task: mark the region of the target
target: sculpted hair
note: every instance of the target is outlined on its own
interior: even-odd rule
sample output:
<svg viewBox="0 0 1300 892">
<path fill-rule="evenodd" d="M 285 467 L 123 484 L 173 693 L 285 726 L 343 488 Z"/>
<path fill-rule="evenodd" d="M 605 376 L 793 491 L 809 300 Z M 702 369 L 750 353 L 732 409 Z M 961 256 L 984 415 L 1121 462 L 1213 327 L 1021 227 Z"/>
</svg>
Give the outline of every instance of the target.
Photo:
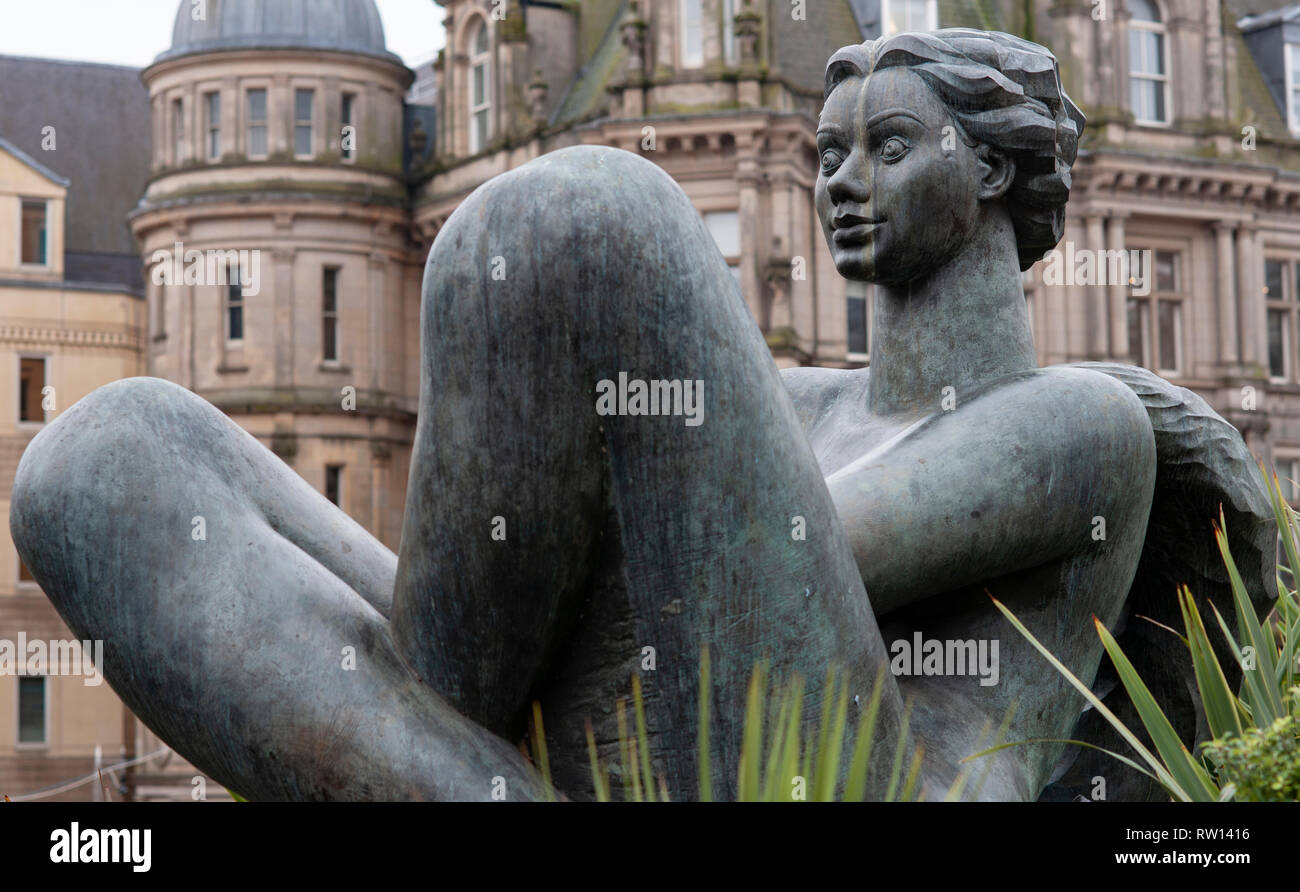
<svg viewBox="0 0 1300 892">
<path fill-rule="evenodd" d="M 1013 158 L 1017 171 L 1006 197 L 1017 240 L 1021 270 L 1027 269 L 1057 244 L 1063 235 L 1065 208 L 1071 185 L 1070 170 L 1086 118 L 1062 88 L 1056 57 L 1043 46 L 1003 33 L 958 28 L 925 33 L 904 33 L 844 48 L 833 54 L 826 68 L 826 98 L 845 80 L 890 67 L 905 66 L 916 72 L 948 107 L 970 145 L 983 143 Z"/>
</svg>

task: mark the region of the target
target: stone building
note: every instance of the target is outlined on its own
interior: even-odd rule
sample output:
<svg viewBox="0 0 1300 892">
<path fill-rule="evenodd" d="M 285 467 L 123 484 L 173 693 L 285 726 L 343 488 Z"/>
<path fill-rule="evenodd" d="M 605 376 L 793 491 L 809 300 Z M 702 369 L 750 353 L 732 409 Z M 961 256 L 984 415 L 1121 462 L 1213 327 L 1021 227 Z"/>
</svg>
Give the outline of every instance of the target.
<svg viewBox="0 0 1300 892">
<path fill-rule="evenodd" d="M 1041 363 L 1130 358 L 1198 391 L 1245 433 L 1253 450 L 1300 478 L 1300 7 L 1261 0 L 587 0 L 442 0 L 447 46 L 434 62 L 409 70 L 388 51 L 374 0 L 221 0 L 199 21 L 180 3 L 170 48 L 143 71 L 0 58 L 0 199 L 17 209 L 0 215 L 0 344 L 18 382 L 34 382 L 39 358 L 59 397 L 46 419 L 98 384 L 142 371 L 176 381 L 218 405 L 390 547 L 398 544 L 416 408 L 420 286 L 429 246 L 452 211 L 479 184 L 551 150 L 577 144 L 616 145 L 657 162 L 683 186 L 713 234 L 779 364 L 863 365 L 870 362 L 872 289 L 840 280 L 825 247 L 813 205 L 824 62 L 841 45 L 900 31 L 962 26 L 1011 30 L 1055 51 L 1068 89 L 1089 117 L 1059 251 L 1024 274 Z M 57 750 L 11 746 L 22 733 L 21 684 L 0 678 L 0 781 L 27 791 L 83 770 L 91 738 L 116 754 L 149 752 L 154 744 L 104 688 L 93 706 L 53 691 L 46 714 L 53 726 L 91 723 L 96 730 L 75 735 L 75 765 Z M 12 546 L 0 550 L 0 635 L 60 627 L 52 609 L 23 581 Z M 111 112 L 127 122 L 77 164 L 41 149 L 40 132 L 54 108 L 85 122 Z M 6 498 L 18 454 L 41 421 L 25 420 L 16 387 L 0 391 L 0 495 Z M 63 257 L 63 269 L 5 265 L 39 230 L 27 202 L 47 202 L 47 255 Z M 166 771 L 146 791 L 166 796 Z M 66 235 L 59 234 L 60 201 L 66 201 Z M 70 87 L 73 70 L 94 84 Z"/>
<path fill-rule="evenodd" d="M 148 174 L 148 105 L 137 69 L 0 56 L 0 322 L 0 369 L 7 385 L 0 388 L 0 508 L 7 519 L 11 485 L 21 451 L 47 421 L 97 387 L 120 378 L 144 373 L 146 311 L 138 252 L 126 222 Z M 0 679 L 0 792 L 17 798 L 25 794 L 50 799 L 90 799 L 103 795 L 94 770 L 158 752 L 162 745 L 127 712 L 108 686 L 91 677 L 51 673 L 34 660 L 6 668 Z M 6 525 L 0 555 L 0 641 L 67 641 L 71 634 L 16 555 Z M 196 772 L 165 752 L 107 777 L 110 795 L 117 799 L 124 781 L 139 798 L 154 795 L 153 774 L 181 768 L 185 797 Z"/>
</svg>

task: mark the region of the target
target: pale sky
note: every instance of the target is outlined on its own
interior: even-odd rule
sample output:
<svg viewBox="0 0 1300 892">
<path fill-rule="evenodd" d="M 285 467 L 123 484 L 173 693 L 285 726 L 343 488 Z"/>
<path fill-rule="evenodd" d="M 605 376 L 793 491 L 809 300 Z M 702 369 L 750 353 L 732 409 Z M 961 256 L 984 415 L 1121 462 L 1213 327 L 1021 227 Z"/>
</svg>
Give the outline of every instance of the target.
<svg viewBox="0 0 1300 892">
<path fill-rule="evenodd" d="M 0 54 L 99 62 L 144 67 L 170 46 L 172 26 L 180 0 L 0 0 Z M 443 9 L 431 0 L 376 0 L 383 22 L 388 49 L 401 57 L 409 67 L 432 58 L 443 45 Z"/>
</svg>

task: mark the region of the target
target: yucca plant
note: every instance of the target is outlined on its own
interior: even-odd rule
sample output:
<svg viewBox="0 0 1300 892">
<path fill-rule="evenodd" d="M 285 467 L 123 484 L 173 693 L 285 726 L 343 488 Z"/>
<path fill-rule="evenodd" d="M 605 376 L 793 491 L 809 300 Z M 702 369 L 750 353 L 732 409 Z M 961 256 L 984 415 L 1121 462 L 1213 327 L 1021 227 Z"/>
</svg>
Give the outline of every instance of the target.
<svg viewBox="0 0 1300 892">
<path fill-rule="evenodd" d="M 796 674 L 784 685 L 773 690 L 767 662 L 760 662 L 753 670 L 748 688 L 737 781 L 737 801 L 861 801 L 871 795 L 889 801 L 918 801 L 924 749 L 916 746 L 909 760 L 906 746 L 911 704 L 905 706 L 901 733 L 892 753 L 873 752 L 873 741 L 884 684 L 883 666 L 869 700 L 849 736 L 849 691 L 847 682 L 835 666 L 828 671 L 819 721 L 807 740 L 802 737 L 805 680 Z M 639 678 L 632 676 L 632 713 L 635 719 L 635 731 L 628 728 L 626 701 L 618 701 L 619 758 L 625 801 L 668 801 L 670 794 L 663 776 L 653 776 Z M 698 755 L 699 800 L 713 801 L 713 793 L 709 723 L 710 674 L 709 651 L 705 647 L 701 656 Z M 598 757 L 593 730 L 588 721 L 586 737 L 596 800 L 611 801 L 610 772 Z M 884 792 L 867 790 L 869 766 L 882 755 L 892 759 L 889 781 Z M 945 798 L 959 800 L 969 781 L 971 769 L 965 768 Z M 992 740 L 1000 742 L 1010 721 L 1010 714 Z M 546 750 L 534 731 L 534 752 L 543 755 Z M 549 786 L 544 757 L 539 765 Z M 534 729 L 541 727 L 540 714 L 535 712 Z M 984 727 L 981 738 L 990 736 L 991 726 Z M 978 782 L 982 788 L 987 767 Z"/>
<path fill-rule="evenodd" d="M 1279 566 L 1277 605 L 1261 626 L 1244 583 L 1229 550 L 1222 511 L 1214 533 L 1229 576 L 1236 617 L 1236 636 L 1213 603 L 1214 617 L 1244 675 L 1239 692 L 1232 691 L 1208 637 L 1206 626 L 1186 585 L 1177 593 L 1186 635 L 1178 636 L 1189 649 L 1200 697 L 1213 738 L 1197 757 L 1187 750 L 1153 696 L 1106 627 L 1095 619 L 1097 632 L 1157 751 L 1153 753 L 1073 673 L 1051 654 L 1003 604 L 993 598 L 993 603 L 1045 658 L 1077 688 L 1134 750 L 1142 764 L 1118 753 L 1102 751 L 1155 780 L 1177 801 L 1223 801 L 1236 798 L 1295 798 L 1300 788 L 1300 746 L 1295 739 L 1300 722 L 1300 694 L 1296 693 L 1296 655 L 1300 637 L 1300 608 L 1293 570 Z M 1270 475 L 1261 467 L 1291 569 L 1300 566 L 1300 522 L 1284 498 L 1276 474 Z M 1040 740 L 999 745 L 970 758 L 976 758 L 1006 747 Z M 1284 573 L 1292 580 L 1289 587 L 1282 578 Z M 1073 739 L 1070 744 L 1093 746 Z"/>
</svg>

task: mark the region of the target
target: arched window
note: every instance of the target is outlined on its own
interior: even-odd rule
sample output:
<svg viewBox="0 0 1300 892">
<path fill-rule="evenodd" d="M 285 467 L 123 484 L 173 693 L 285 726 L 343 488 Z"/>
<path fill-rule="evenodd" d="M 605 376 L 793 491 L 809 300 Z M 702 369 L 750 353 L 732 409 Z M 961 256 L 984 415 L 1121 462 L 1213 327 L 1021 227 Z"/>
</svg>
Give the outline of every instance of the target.
<svg viewBox="0 0 1300 892">
<path fill-rule="evenodd" d="M 1127 0 L 1131 18 L 1128 25 L 1130 94 L 1131 109 L 1137 122 L 1148 124 L 1167 124 L 1169 120 L 1168 83 L 1168 61 L 1166 55 L 1165 28 L 1154 0 Z"/>
<path fill-rule="evenodd" d="M 702 29 L 703 20 L 701 0 L 680 0 L 681 48 L 681 64 L 683 68 L 697 68 L 702 66 L 704 61 L 703 56 Z"/>
<path fill-rule="evenodd" d="M 468 44 L 470 48 L 469 81 L 470 153 L 475 154 L 484 150 L 490 138 L 491 74 L 488 27 L 485 22 L 480 22 L 472 33 Z"/>
</svg>

